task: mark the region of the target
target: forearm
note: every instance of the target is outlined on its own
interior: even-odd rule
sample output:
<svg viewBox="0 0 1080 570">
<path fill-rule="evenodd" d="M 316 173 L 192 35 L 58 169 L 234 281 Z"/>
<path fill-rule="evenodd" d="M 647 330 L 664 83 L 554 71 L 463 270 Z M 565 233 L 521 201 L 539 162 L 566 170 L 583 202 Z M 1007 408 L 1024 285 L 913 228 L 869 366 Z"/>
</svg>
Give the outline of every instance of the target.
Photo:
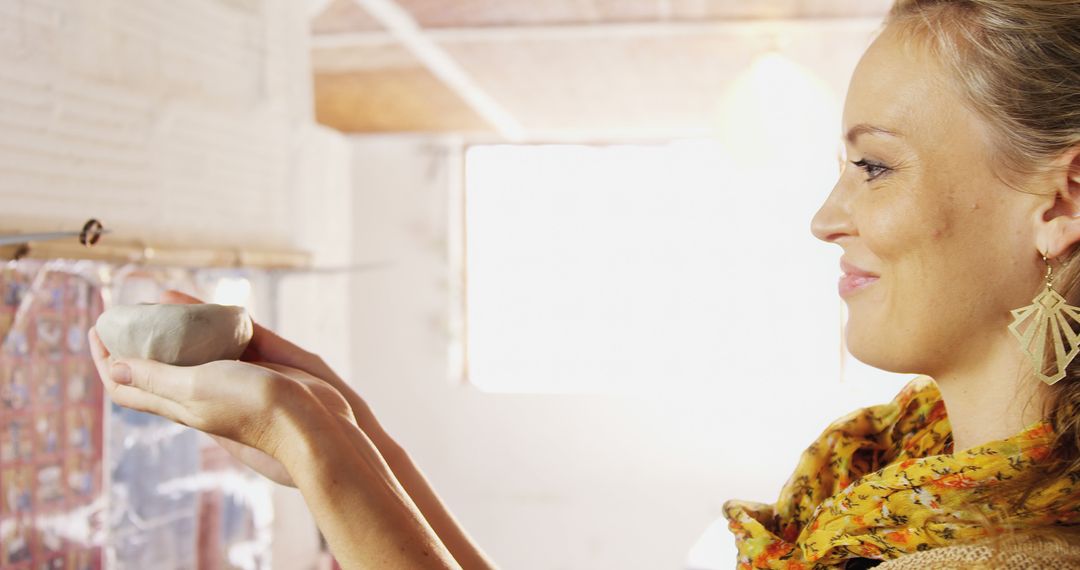
<svg viewBox="0 0 1080 570">
<path fill-rule="evenodd" d="M 348 401 L 360 426 L 377 448 L 396 478 L 437 535 L 459 564 L 466 570 L 496 570 L 496 566 L 470 537 L 444 504 L 406 451 L 389 436 L 375 418 L 369 407 L 341 378 L 335 378 L 336 387 Z"/>
<path fill-rule="evenodd" d="M 464 570 L 496 570 L 496 566 L 470 537 L 444 504 L 426 479 L 404 449 L 393 444 L 384 457 L 400 483 L 419 508 L 430 525 Z"/>
<path fill-rule="evenodd" d="M 290 451 L 287 466 L 335 557 L 343 567 L 349 570 L 366 568 L 409 569 L 460 569 L 458 565 L 365 434 L 355 426 L 343 421 L 321 419 L 315 427 L 310 421 L 297 427 L 294 448 Z"/>
</svg>

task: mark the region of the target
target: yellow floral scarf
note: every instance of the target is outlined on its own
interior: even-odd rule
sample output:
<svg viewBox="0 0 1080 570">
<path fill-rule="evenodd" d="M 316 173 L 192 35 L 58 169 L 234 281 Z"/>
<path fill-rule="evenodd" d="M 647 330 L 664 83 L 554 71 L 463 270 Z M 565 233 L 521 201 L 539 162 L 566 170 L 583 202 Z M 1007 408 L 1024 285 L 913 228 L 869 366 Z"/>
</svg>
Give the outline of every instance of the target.
<svg viewBox="0 0 1080 570">
<path fill-rule="evenodd" d="M 1013 436 L 953 454 L 951 430 L 940 394 L 932 377 L 918 376 L 908 383 L 890 403 L 861 408 L 833 422 L 803 453 L 794 473 L 786 482 L 775 505 L 729 499 L 722 507 L 738 546 L 738 570 L 762 569 L 815 570 L 843 568 L 846 560 L 854 558 L 886 559 L 982 536 L 985 530 L 976 522 L 954 517 L 952 522 L 927 521 L 927 516 L 953 512 L 953 507 L 969 501 L 985 501 L 980 497 L 993 483 L 1013 477 L 1047 456 L 1053 428 L 1046 420 L 1034 422 Z M 1080 484 L 1066 477 L 1031 495 L 1022 519 L 1024 525 L 1080 524 Z"/>
</svg>

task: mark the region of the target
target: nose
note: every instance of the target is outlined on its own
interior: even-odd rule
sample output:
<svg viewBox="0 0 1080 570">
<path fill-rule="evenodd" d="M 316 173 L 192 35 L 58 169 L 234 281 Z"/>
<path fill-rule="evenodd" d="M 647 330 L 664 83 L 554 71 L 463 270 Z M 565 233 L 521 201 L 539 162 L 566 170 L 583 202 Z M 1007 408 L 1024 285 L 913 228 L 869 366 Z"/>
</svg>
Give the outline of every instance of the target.
<svg viewBox="0 0 1080 570">
<path fill-rule="evenodd" d="M 827 198 L 811 220 L 811 232 L 817 239 L 827 242 L 834 242 L 842 236 L 855 234 L 855 229 L 843 188 L 843 178 L 841 177 L 834 186 Z"/>
</svg>

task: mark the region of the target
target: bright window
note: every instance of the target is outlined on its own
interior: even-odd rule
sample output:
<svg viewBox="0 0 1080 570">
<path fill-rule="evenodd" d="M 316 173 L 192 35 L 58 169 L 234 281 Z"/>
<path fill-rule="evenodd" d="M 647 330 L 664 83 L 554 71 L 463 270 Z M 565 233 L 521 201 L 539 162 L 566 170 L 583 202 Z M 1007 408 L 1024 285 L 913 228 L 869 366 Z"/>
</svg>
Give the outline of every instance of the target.
<svg viewBox="0 0 1080 570">
<path fill-rule="evenodd" d="M 484 391 L 527 393 L 616 393 L 717 396 L 717 402 L 760 402 L 775 398 L 778 406 L 816 405 L 823 415 L 848 413 L 852 402 L 889 400 L 899 382 L 864 384 L 839 399 L 827 387 L 831 378 L 885 375 L 842 356 L 840 328 L 845 308 L 836 291 L 841 249 L 813 238 L 809 225 L 837 179 L 838 104 L 819 82 L 786 60 L 771 55 L 759 59 L 739 81 L 717 111 L 718 137 L 647 145 L 485 145 L 468 147 L 465 158 L 465 368 L 469 382 Z M 799 397 L 781 397 L 786 390 Z"/>
</svg>

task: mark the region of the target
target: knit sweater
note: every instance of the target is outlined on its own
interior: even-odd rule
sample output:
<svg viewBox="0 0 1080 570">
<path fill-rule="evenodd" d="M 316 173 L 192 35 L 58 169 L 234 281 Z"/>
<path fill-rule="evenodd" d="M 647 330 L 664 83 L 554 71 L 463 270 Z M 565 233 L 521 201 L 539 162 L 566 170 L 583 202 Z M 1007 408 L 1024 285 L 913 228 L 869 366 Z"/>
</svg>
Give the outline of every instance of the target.
<svg viewBox="0 0 1080 570">
<path fill-rule="evenodd" d="M 1080 569 L 1080 537 L 1069 541 L 1044 539 L 1018 541 L 1002 545 L 995 560 L 991 546 L 988 542 L 940 547 L 906 555 L 884 562 L 861 559 L 849 560 L 845 570 L 859 570 L 872 567 L 876 570 L 1035 570 L 1057 570 Z"/>
</svg>

